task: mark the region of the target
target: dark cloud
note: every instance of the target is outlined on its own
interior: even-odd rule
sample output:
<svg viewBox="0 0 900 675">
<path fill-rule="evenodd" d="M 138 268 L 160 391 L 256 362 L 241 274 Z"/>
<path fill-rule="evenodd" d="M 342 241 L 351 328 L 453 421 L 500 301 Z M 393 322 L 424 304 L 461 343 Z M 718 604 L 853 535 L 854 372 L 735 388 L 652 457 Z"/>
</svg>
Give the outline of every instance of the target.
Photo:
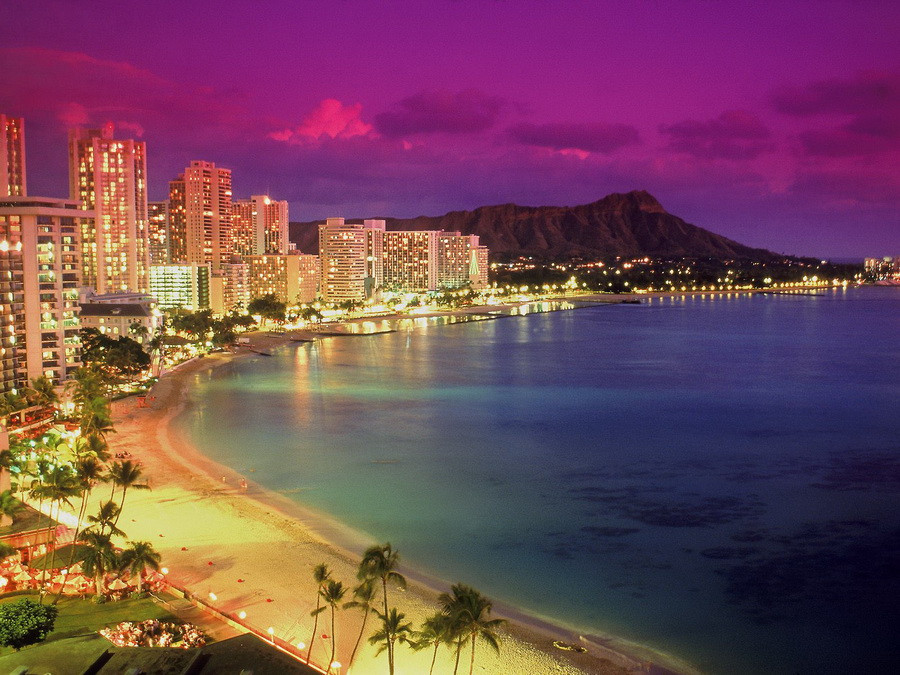
<svg viewBox="0 0 900 675">
<path fill-rule="evenodd" d="M 495 124 L 501 111 L 505 104 L 502 98 L 490 96 L 476 89 L 470 89 L 455 93 L 442 90 L 436 91 L 425 91 L 400 101 L 393 110 L 376 115 L 375 120 L 376 130 L 385 136 L 395 138 L 416 134 L 433 133 L 465 134 L 485 131 Z"/>
<path fill-rule="evenodd" d="M 669 149 L 705 159 L 717 159 L 740 160 L 754 159 L 763 153 L 774 149 L 769 129 L 754 114 L 741 110 L 731 110 L 723 113 L 716 119 L 706 121 L 688 120 L 669 126 L 661 126 L 661 132 L 669 137 Z"/>
<path fill-rule="evenodd" d="M 788 115 L 805 117 L 829 114 L 864 115 L 880 110 L 892 110 L 897 111 L 900 106 L 900 73 L 870 71 L 860 73 L 852 77 L 823 80 L 801 87 L 788 88 L 777 91 L 773 99 L 775 107 L 778 111 Z"/>
<path fill-rule="evenodd" d="M 623 124 L 543 124 L 539 125 L 524 123 L 511 128 L 509 132 L 513 139 L 523 145 L 561 150 L 578 150 L 591 153 L 610 154 L 622 148 L 640 143 L 638 131 L 634 127 Z"/>
</svg>

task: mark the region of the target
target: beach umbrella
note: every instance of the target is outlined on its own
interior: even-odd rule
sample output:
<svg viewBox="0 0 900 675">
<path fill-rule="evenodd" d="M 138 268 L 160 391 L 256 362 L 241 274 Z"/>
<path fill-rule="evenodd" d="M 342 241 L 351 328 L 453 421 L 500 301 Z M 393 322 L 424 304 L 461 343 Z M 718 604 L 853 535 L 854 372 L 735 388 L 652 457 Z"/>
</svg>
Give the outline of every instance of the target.
<svg viewBox="0 0 900 675">
<path fill-rule="evenodd" d="M 20 562 L 16 562 L 10 569 L 11 574 L 18 574 L 24 571 L 25 569 L 21 564 Z"/>
<path fill-rule="evenodd" d="M 62 584 L 65 583 L 66 579 L 65 575 L 59 574 L 58 574 L 52 577 L 52 583 L 58 584 Z"/>
<path fill-rule="evenodd" d="M 23 571 L 18 574 L 14 577 L 14 581 L 21 583 L 27 581 L 31 581 L 32 577 L 28 573 L 23 570 Z"/>
<path fill-rule="evenodd" d="M 80 575 L 70 575 L 64 584 L 69 585 L 78 585 L 89 581 L 84 577 Z"/>
<path fill-rule="evenodd" d="M 124 589 L 129 586 L 121 580 L 117 578 L 111 582 L 108 586 L 109 590 L 120 590 Z"/>
<path fill-rule="evenodd" d="M 83 571 L 82 564 L 81 562 L 77 562 L 69 568 L 70 573 L 79 574 Z"/>
</svg>

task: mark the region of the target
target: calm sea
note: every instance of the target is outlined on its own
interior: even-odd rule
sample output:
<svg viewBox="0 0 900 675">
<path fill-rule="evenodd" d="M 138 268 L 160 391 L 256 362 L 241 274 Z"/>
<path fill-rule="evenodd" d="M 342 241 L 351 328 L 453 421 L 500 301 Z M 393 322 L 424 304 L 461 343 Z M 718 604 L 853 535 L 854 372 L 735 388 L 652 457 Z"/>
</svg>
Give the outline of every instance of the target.
<svg viewBox="0 0 900 675">
<path fill-rule="evenodd" d="M 380 541 L 391 541 L 409 564 L 590 633 L 611 633 L 674 654 L 711 673 L 869 673 L 900 663 L 897 627 L 900 623 L 900 408 L 898 404 L 900 291 L 865 287 L 810 295 L 768 295 L 666 299 L 449 325 L 423 320 L 379 336 L 328 338 L 220 368 L 195 388 L 196 406 L 181 420 L 203 452 L 264 485 L 324 511 Z"/>
</svg>

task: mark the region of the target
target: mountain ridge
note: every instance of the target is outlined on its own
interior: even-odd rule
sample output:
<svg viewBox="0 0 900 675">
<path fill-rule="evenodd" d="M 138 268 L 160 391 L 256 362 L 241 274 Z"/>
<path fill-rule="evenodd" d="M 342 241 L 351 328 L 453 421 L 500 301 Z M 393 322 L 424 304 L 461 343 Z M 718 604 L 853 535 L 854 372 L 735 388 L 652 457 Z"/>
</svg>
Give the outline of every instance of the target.
<svg viewBox="0 0 900 675">
<path fill-rule="evenodd" d="M 522 206 L 511 203 L 479 207 L 472 210 L 451 211 L 441 216 L 420 216 L 405 219 L 384 217 L 388 230 L 444 230 L 479 235 L 481 243 L 487 246 L 493 256 L 510 257 L 520 255 L 533 255 L 550 258 L 580 257 L 599 258 L 615 256 L 632 257 L 646 255 L 652 257 L 704 257 L 770 260 L 783 257 L 768 250 L 753 248 L 689 223 L 667 211 L 654 196 L 642 189 L 625 193 L 612 193 L 594 202 L 576 206 Z M 317 247 L 317 226 L 322 220 L 290 224 L 290 237 L 303 252 L 315 252 Z"/>
</svg>

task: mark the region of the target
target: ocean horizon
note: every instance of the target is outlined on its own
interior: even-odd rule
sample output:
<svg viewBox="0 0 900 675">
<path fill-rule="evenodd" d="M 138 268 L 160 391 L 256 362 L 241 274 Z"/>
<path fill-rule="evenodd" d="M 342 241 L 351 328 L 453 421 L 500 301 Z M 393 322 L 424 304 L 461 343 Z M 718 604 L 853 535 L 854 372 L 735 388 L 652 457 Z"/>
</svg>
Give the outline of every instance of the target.
<svg viewBox="0 0 900 675">
<path fill-rule="evenodd" d="M 707 673 L 820 673 L 877 670 L 895 663 L 900 519 L 896 507 L 900 478 L 896 390 L 899 360 L 896 341 L 900 296 L 896 289 L 850 288 L 804 294 L 653 297 L 638 305 L 606 305 L 472 322 L 420 319 L 397 323 L 395 332 L 360 338 L 330 337 L 225 365 L 201 376 L 178 423 L 203 453 L 273 491 L 331 516 L 377 541 L 392 541 L 406 564 L 435 577 L 472 584 L 496 600 L 589 634 L 612 635 L 679 657 Z"/>
</svg>

